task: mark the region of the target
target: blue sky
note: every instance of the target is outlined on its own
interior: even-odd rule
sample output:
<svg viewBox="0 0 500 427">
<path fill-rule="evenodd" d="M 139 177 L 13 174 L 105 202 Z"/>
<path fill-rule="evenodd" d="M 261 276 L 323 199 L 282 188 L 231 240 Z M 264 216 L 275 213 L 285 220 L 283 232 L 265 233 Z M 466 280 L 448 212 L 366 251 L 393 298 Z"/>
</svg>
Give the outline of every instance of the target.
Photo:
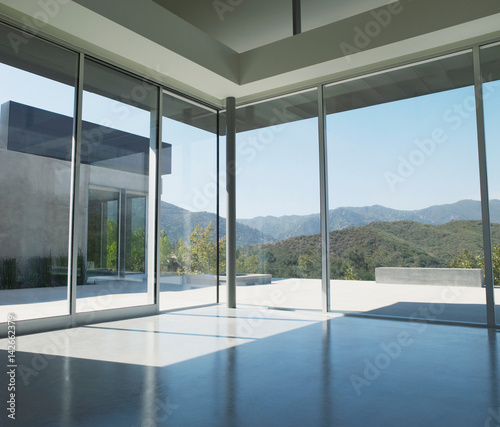
<svg viewBox="0 0 500 427">
<path fill-rule="evenodd" d="M 319 213 L 318 137 L 317 119 L 309 119 L 271 128 L 269 133 L 258 130 L 244 132 L 237 134 L 237 217 L 242 218 L 271 215 L 276 216 L 287 215 Z"/>
<path fill-rule="evenodd" d="M 163 141 L 172 144 L 172 174 L 163 176 L 162 200 L 192 211 L 203 211 L 216 212 L 216 204 L 217 177 L 216 168 L 216 138 L 214 134 L 169 119 L 163 118 Z"/>
<path fill-rule="evenodd" d="M 479 183 L 475 117 L 472 87 L 460 89 L 370 107 L 333 115 L 327 118 L 330 180 L 330 207 L 349 206 L 363 206 L 377 204 L 398 209 L 419 209 L 438 204 L 451 203 L 464 199 L 479 199 Z"/>
<path fill-rule="evenodd" d="M 410 210 L 467 199 L 480 200 L 477 143 L 473 87 L 459 89 L 335 114 L 327 117 L 327 134 L 330 209 L 345 206 L 368 206 L 377 204 L 396 209 Z M 286 124 L 285 130 L 274 135 L 274 139 L 253 156 L 239 155 L 241 172 L 238 176 L 238 217 L 296 215 L 315 213 L 319 211 L 317 127 L 316 119 Z M 500 90 L 494 90 L 486 99 L 489 115 L 487 120 L 488 151 L 491 165 L 500 157 L 499 145 L 494 141 L 500 130 L 494 111 L 500 112 Z M 500 175 L 495 167 L 490 167 L 490 196 L 500 198 Z M 253 136 L 258 136 L 258 130 L 237 135 L 237 143 L 240 147 Z"/>
<path fill-rule="evenodd" d="M 479 200 L 479 186 L 476 131 L 472 87 L 460 89 L 327 116 L 327 123 L 330 209 L 342 206 L 364 206 L 376 204 L 398 209 L 420 209 L 436 204 L 451 203 L 464 199 Z M 309 119 L 274 128 L 265 133 L 258 130 L 237 134 L 237 194 L 238 217 L 297 215 L 313 214 L 319 212 L 319 194 L 317 120 Z M 207 132 L 165 119 L 163 140 L 173 144 L 173 174 L 163 178 L 163 200 L 191 210 L 215 211 L 215 137 Z M 12 100 L 67 115 L 73 112 L 73 88 L 2 65 L 0 71 L 1 82 L 0 103 Z M 126 116 L 112 108 L 114 101 L 105 100 L 97 95 L 86 94 L 84 106 L 85 119 L 147 137 L 149 118 L 146 112 L 129 106 Z M 497 117 L 500 111 L 500 86 L 496 82 L 485 85 L 486 127 L 489 162 L 490 198 L 500 198 L 500 172 L 496 166 L 500 160 L 500 122 Z M 224 180 L 220 199 L 224 200 Z M 221 159 L 225 153 L 222 147 Z"/>
</svg>

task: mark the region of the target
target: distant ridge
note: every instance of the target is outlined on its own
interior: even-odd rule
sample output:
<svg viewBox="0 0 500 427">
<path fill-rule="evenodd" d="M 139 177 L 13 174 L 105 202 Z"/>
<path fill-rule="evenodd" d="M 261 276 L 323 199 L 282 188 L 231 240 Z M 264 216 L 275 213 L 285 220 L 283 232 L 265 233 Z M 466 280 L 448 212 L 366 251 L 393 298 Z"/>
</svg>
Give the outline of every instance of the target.
<svg viewBox="0 0 500 427">
<path fill-rule="evenodd" d="M 339 230 L 381 222 L 410 221 L 432 225 L 441 225 L 452 221 L 475 220 L 481 220 L 481 202 L 472 200 L 462 200 L 452 204 L 437 205 L 419 210 L 397 210 L 378 205 L 362 207 L 342 207 L 329 211 L 329 231 Z M 320 218 L 318 213 L 309 215 L 269 216 L 237 220 L 237 248 L 249 245 L 270 243 L 294 237 L 311 235 L 320 233 Z M 187 240 L 198 223 L 204 229 L 211 221 L 215 229 L 216 223 L 216 215 L 208 212 L 192 212 L 169 203 L 162 202 L 160 228 L 166 231 L 171 242 L 176 242 L 180 239 Z M 500 223 L 500 200 L 490 200 L 490 215 L 492 223 Z M 220 237 L 225 236 L 226 228 L 226 219 L 220 217 Z"/>
<path fill-rule="evenodd" d="M 413 221 L 421 223 L 438 225 L 447 223 L 451 221 L 468 220 L 481 220 L 481 202 L 472 200 L 464 200 L 451 204 L 436 205 L 419 210 L 397 210 L 378 205 L 362 207 L 342 207 L 329 211 L 329 231 L 344 229 L 350 227 L 356 227 L 369 224 L 373 222 Z M 238 219 L 239 223 L 251 227 L 276 240 L 281 240 L 302 235 L 308 235 L 320 233 L 320 221 L 319 214 L 301 216 L 296 215 L 276 217 L 270 216 L 247 219 Z M 490 215 L 492 223 L 500 223 L 500 200 L 490 200 Z"/>
<path fill-rule="evenodd" d="M 176 243 L 181 239 L 186 242 L 197 225 L 205 229 L 211 221 L 215 231 L 216 227 L 217 217 L 215 214 L 207 212 L 194 212 L 184 209 L 172 204 L 161 201 L 161 207 L 160 226 L 161 230 L 165 230 L 171 243 Z M 237 224 L 237 247 L 242 247 L 253 244 L 270 243 L 275 241 L 275 239 L 262 233 L 261 231 L 243 224 Z M 224 237 L 226 233 L 226 219 L 221 217 L 219 226 L 220 238 Z"/>
</svg>

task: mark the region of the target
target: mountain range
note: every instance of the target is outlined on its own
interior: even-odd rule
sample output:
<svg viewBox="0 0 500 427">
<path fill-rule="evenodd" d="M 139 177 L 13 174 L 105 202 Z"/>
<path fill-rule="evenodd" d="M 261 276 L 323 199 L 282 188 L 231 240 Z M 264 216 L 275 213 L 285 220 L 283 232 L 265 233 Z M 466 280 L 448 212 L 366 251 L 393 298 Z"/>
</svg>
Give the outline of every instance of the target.
<svg viewBox="0 0 500 427">
<path fill-rule="evenodd" d="M 345 229 L 351 227 L 357 227 L 377 222 L 411 221 L 423 224 L 436 225 L 445 224 L 451 221 L 472 220 L 481 220 L 481 202 L 472 200 L 463 200 L 452 204 L 437 205 L 418 210 L 397 210 L 378 205 L 362 207 L 343 207 L 330 210 L 329 215 L 329 231 Z M 266 216 L 237 220 L 237 247 L 241 248 L 248 245 L 271 243 L 294 237 L 305 235 L 312 235 L 320 233 L 320 214 L 310 214 L 312 215 Z M 197 224 L 204 228 L 212 221 L 215 230 L 217 216 L 208 212 L 193 212 L 162 201 L 161 208 L 161 229 L 166 231 L 169 238 L 172 242 L 176 242 L 180 239 L 187 240 Z M 492 223 L 500 223 L 500 200 L 490 200 L 490 215 Z M 226 219 L 221 217 L 219 227 L 220 237 L 225 236 L 226 228 Z"/>
<path fill-rule="evenodd" d="M 481 220 L 481 202 L 472 200 L 464 200 L 451 204 L 436 205 L 420 210 L 397 210 L 378 205 L 362 207 L 342 207 L 329 211 L 329 231 L 344 229 L 350 227 L 356 227 L 376 222 L 412 221 L 424 224 L 438 225 L 447 223 L 451 221 L 468 220 Z M 302 216 L 297 215 L 276 217 L 272 216 L 258 217 L 250 219 L 238 219 L 238 223 L 251 227 L 277 241 L 302 235 L 308 235 L 320 233 L 320 214 Z M 492 223 L 500 223 L 500 200 L 490 200 L 490 215 Z"/>
</svg>

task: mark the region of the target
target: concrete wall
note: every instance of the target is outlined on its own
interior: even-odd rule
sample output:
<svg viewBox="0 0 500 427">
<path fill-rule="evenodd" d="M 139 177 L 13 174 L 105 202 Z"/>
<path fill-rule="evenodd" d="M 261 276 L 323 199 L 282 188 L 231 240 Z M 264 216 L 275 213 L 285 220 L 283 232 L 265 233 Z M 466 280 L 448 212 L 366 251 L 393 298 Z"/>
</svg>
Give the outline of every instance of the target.
<svg viewBox="0 0 500 427">
<path fill-rule="evenodd" d="M 60 160 L 0 149 L 0 259 L 42 256 L 67 256 L 69 227 L 70 163 Z"/>
<path fill-rule="evenodd" d="M 68 247 L 71 170 L 70 162 L 56 159 L 8 150 L 0 149 L 0 259 L 45 256 L 67 256 Z M 92 185 L 107 188 L 125 188 L 129 191 L 140 192 L 148 192 L 148 177 L 143 175 L 87 165 L 81 165 L 80 196 L 76 229 L 76 233 L 82 245 L 82 251 L 86 252 L 86 235 L 88 211 L 88 188 Z"/>
<path fill-rule="evenodd" d="M 483 269 L 440 268 L 415 268 L 393 267 L 380 267 L 375 269 L 376 282 L 384 284 L 400 284 L 423 285 L 455 286 L 470 287 L 482 287 L 484 283 Z"/>
</svg>

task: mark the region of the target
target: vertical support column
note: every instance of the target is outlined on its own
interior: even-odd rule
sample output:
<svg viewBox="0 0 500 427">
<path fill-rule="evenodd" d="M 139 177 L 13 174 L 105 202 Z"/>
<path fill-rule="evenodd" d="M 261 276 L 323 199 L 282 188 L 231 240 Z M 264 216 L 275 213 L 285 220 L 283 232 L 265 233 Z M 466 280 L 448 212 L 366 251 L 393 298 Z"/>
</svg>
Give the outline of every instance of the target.
<svg viewBox="0 0 500 427">
<path fill-rule="evenodd" d="M 491 231 L 489 205 L 489 196 L 487 174 L 487 166 L 485 140 L 484 115 L 484 110 L 482 88 L 482 82 L 480 64 L 480 50 L 479 46 L 475 46 L 473 50 L 474 79 L 476 108 L 477 131 L 478 139 L 478 149 L 480 180 L 482 222 L 483 236 L 484 258 L 486 298 L 487 320 L 487 324 L 490 328 L 495 326 L 494 279 L 493 272 Z"/>
<path fill-rule="evenodd" d="M 81 153 L 82 131 L 82 107 L 85 55 L 80 52 L 77 80 L 75 91 L 74 119 L 73 124 L 71 182 L 70 187 L 71 195 L 70 204 L 69 227 L 68 268 L 68 290 L 69 312 L 71 319 L 71 326 L 76 326 L 76 298 L 78 278 L 78 250 L 79 244 L 76 229 L 78 222 L 78 212 L 80 189 L 80 169 Z M 84 281 L 86 266 L 82 265 L 79 271 Z M 82 263 L 86 262 L 83 256 Z"/>
<path fill-rule="evenodd" d="M 329 245 L 329 211 L 328 188 L 328 173 L 327 156 L 326 133 L 326 112 L 324 104 L 323 87 L 321 84 L 318 88 L 318 119 L 319 153 L 320 189 L 320 210 L 321 232 L 322 279 L 322 311 L 327 313 L 330 309 L 330 268 Z"/>
<path fill-rule="evenodd" d="M 226 100 L 226 119 L 227 123 L 226 142 L 226 187 L 227 205 L 226 228 L 226 262 L 227 304 L 228 308 L 236 308 L 236 175 L 236 157 L 235 136 L 236 132 L 235 127 L 235 97 L 228 97 Z"/>
<path fill-rule="evenodd" d="M 292 8 L 293 30 L 293 35 L 296 35 L 301 33 L 301 0 L 292 0 Z"/>
<path fill-rule="evenodd" d="M 160 204 L 161 194 L 159 190 L 161 181 L 161 139 L 162 107 L 162 89 L 157 87 L 157 97 L 152 97 L 154 104 L 151 109 L 150 128 L 149 170 L 148 210 L 147 227 L 148 232 L 146 256 L 148 304 L 155 304 L 157 313 L 159 310 L 160 270 Z"/>
<path fill-rule="evenodd" d="M 216 194 L 216 236 L 217 242 L 216 246 L 217 250 L 216 263 L 216 303 L 218 304 L 220 301 L 220 291 L 219 293 L 220 285 L 220 112 L 217 110 L 216 117 L 216 177 L 216 185 L 217 189 Z"/>
</svg>

